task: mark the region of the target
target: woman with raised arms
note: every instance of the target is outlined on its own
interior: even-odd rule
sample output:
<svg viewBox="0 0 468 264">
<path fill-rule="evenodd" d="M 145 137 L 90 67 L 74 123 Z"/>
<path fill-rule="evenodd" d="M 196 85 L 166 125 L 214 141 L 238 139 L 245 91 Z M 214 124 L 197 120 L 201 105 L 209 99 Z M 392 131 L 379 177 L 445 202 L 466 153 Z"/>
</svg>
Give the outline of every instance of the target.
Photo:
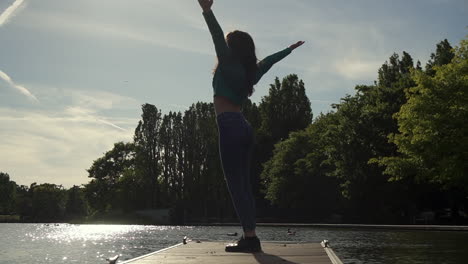
<svg viewBox="0 0 468 264">
<path fill-rule="evenodd" d="M 225 250 L 229 252 L 261 252 L 261 245 L 255 231 L 256 227 L 256 221 L 255 202 L 250 181 L 250 164 L 254 141 L 252 128 L 241 112 L 241 106 L 254 91 L 254 85 L 258 83 L 262 76 L 277 62 L 289 55 L 293 50 L 302 45 L 305 41 L 300 41 L 278 52 L 258 61 L 255 52 L 254 41 L 248 33 L 236 30 L 227 34 L 226 38 L 211 9 L 214 0 L 198 0 L 213 40 L 218 61 L 213 77 L 214 103 L 219 135 L 219 149 L 225 179 L 236 211 L 241 223 L 244 233 L 240 240 L 236 243 L 227 245 Z"/>
</svg>

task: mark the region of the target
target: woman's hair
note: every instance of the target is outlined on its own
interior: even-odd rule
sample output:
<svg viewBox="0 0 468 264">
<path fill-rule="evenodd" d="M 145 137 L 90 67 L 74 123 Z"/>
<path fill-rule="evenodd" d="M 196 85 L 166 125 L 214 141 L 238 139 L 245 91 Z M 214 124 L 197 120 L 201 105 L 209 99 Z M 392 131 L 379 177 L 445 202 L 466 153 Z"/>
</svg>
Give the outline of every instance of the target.
<svg viewBox="0 0 468 264">
<path fill-rule="evenodd" d="M 238 59 L 243 66 L 246 72 L 247 80 L 247 86 L 248 96 L 251 96 L 254 90 L 253 85 L 254 87 L 255 78 L 257 70 L 257 58 L 255 52 L 255 45 L 253 40 L 251 36 L 247 33 L 239 30 L 235 30 L 227 34 L 226 39 L 227 44 L 231 51 L 234 58 L 232 59 Z"/>
</svg>

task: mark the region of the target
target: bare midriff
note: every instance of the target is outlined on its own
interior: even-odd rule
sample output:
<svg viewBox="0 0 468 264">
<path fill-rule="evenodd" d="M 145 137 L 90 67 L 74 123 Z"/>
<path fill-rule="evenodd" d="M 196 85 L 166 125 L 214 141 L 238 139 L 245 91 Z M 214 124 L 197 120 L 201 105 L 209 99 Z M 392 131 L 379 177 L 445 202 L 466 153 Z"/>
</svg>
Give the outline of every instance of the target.
<svg viewBox="0 0 468 264">
<path fill-rule="evenodd" d="M 230 101 L 227 97 L 221 96 L 215 96 L 214 99 L 214 106 L 216 115 L 218 115 L 224 112 L 241 112 L 241 106 L 235 104 Z"/>
</svg>

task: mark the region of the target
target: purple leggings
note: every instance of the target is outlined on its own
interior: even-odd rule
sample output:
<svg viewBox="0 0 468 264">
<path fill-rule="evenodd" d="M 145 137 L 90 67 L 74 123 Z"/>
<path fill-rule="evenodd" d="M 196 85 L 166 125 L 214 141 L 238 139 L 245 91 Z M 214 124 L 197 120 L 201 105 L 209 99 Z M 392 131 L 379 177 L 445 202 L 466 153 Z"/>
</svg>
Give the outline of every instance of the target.
<svg viewBox="0 0 468 264">
<path fill-rule="evenodd" d="M 250 170 L 254 139 L 252 127 L 240 112 L 225 112 L 217 115 L 217 121 L 219 136 L 219 146 L 221 161 L 226 182 L 236 211 L 244 231 L 254 231 L 256 226 L 255 213 L 255 201 L 252 192 L 252 188 L 250 180 Z"/>
</svg>

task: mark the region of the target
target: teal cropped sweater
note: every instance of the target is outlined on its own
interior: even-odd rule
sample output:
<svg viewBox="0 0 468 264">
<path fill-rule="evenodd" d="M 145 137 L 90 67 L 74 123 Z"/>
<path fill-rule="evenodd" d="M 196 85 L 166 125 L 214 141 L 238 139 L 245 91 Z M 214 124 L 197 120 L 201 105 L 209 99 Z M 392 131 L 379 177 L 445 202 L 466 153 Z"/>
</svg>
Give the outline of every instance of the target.
<svg viewBox="0 0 468 264">
<path fill-rule="evenodd" d="M 244 68 L 240 62 L 231 58 L 231 52 L 225 40 L 224 34 L 212 11 L 211 10 L 207 12 L 203 12 L 203 14 L 209 29 L 212 36 L 218 60 L 218 66 L 215 71 L 212 84 L 214 92 L 214 96 L 223 96 L 228 98 L 237 105 L 242 105 L 244 101 L 248 98 L 247 83 L 247 76 Z M 263 75 L 277 62 L 284 58 L 292 52 L 291 48 L 287 48 L 265 58 L 258 63 L 258 69 L 255 77 L 254 84 L 257 84 Z"/>
</svg>

